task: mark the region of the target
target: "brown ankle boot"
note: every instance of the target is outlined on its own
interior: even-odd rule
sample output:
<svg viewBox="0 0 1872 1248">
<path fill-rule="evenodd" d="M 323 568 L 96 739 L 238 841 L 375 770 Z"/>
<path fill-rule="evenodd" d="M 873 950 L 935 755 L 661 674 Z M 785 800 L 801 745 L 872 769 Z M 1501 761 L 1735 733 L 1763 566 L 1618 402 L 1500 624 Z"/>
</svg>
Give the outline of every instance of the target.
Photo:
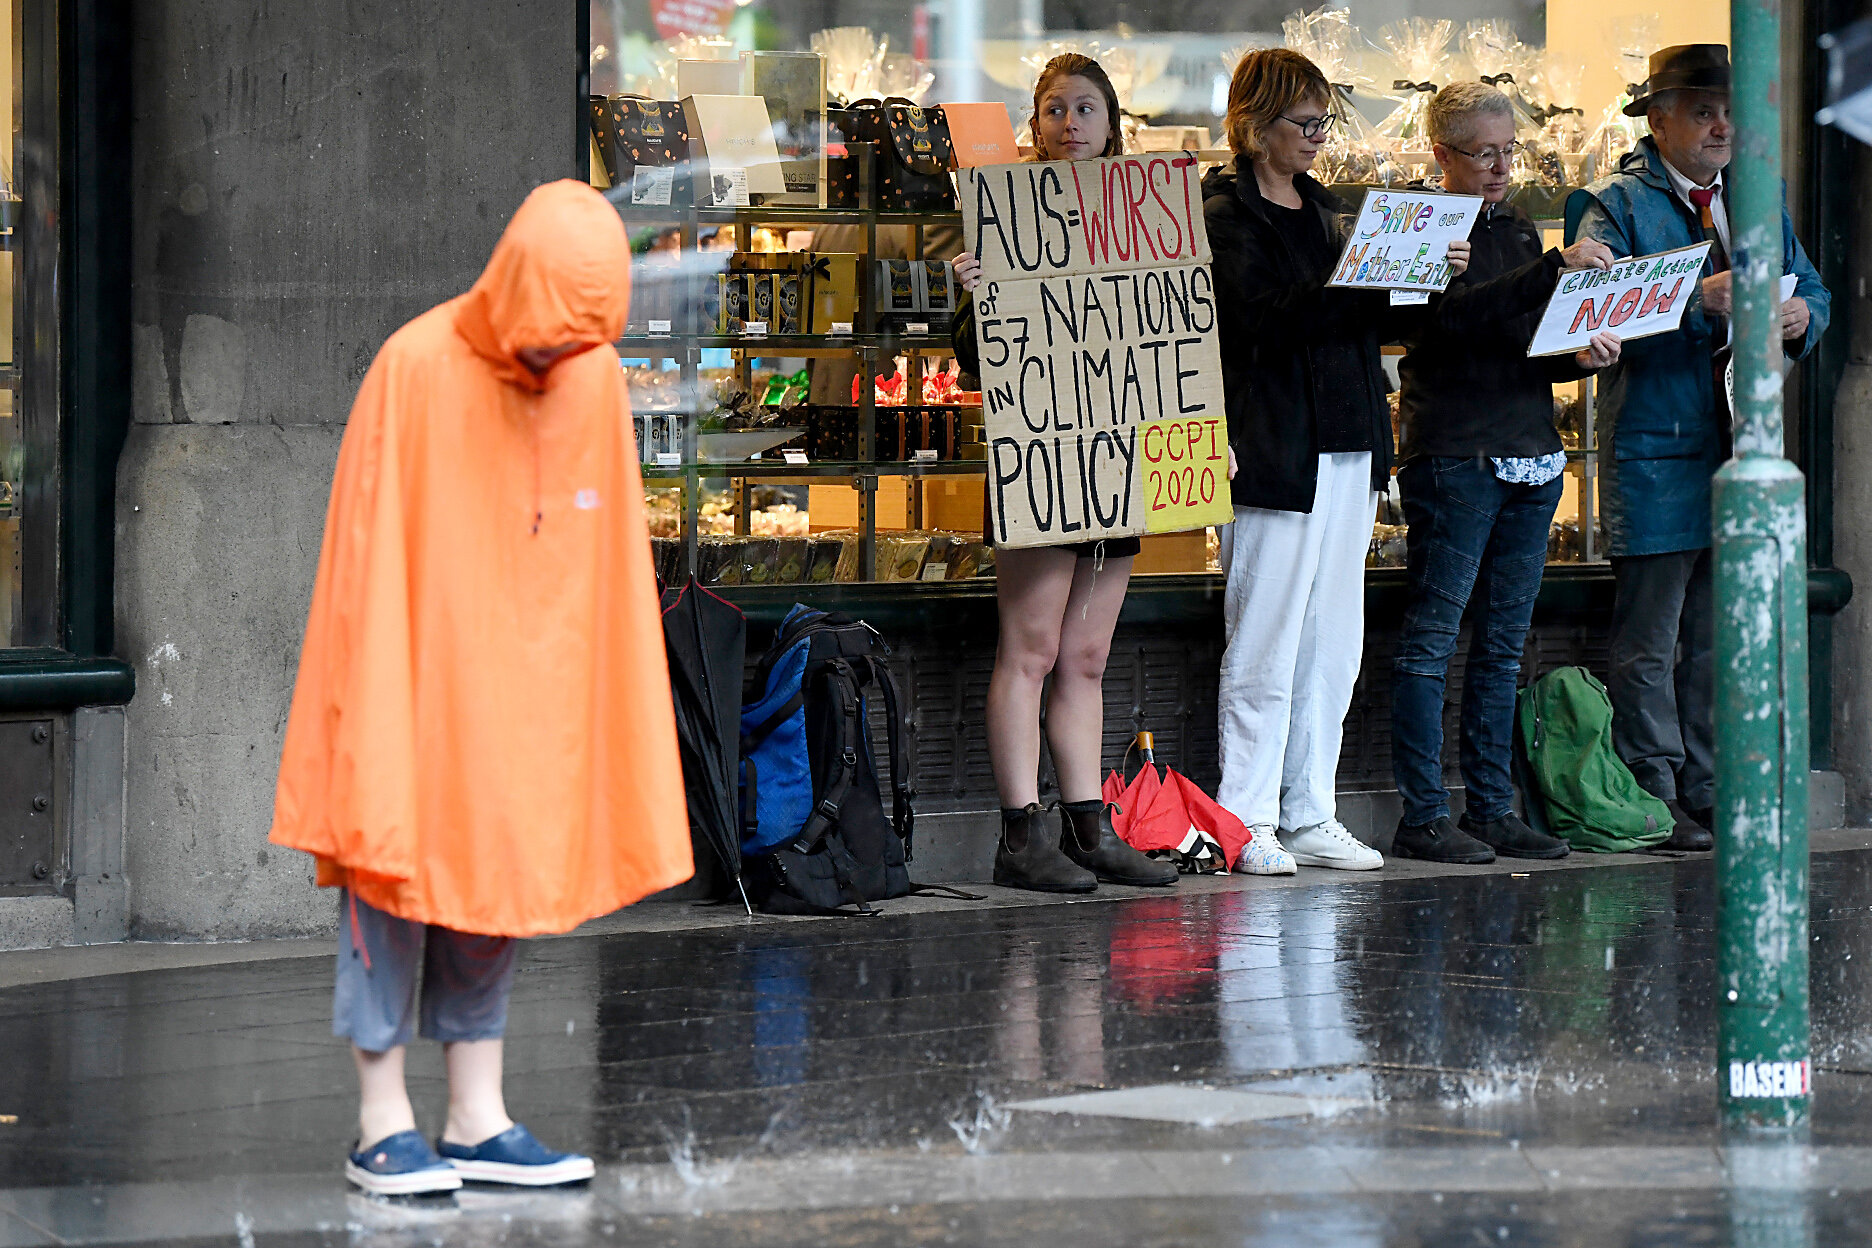
<svg viewBox="0 0 1872 1248">
<path fill-rule="evenodd" d="M 1071 893 L 1091 892 L 1097 888 L 1097 877 L 1068 858 L 1046 824 L 1046 809 L 1037 802 L 1019 810 L 1002 809 L 1003 830 L 995 858 L 993 880 L 997 885 L 1033 891 Z"/>
<path fill-rule="evenodd" d="M 1136 886 L 1166 886 L 1176 883 L 1179 874 L 1175 864 L 1150 858 L 1121 839 L 1112 825 L 1110 805 L 1102 800 L 1063 803 L 1065 830 L 1060 844 L 1064 854 L 1081 867 L 1093 872 L 1099 882 Z"/>
</svg>

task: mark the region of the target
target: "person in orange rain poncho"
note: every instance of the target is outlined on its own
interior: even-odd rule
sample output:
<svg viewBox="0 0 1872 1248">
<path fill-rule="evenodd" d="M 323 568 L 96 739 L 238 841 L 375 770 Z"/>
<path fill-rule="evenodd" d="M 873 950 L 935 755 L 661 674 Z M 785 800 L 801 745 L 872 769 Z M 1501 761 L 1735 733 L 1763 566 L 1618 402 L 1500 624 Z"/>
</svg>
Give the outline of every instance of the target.
<svg viewBox="0 0 1872 1248">
<path fill-rule="evenodd" d="M 318 884 L 343 890 L 334 1033 L 351 1039 L 362 1089 L 358 1141 L 345 1174 L 364 1190 L 395 1195 L 451 1189 L 466 1179 L 545 1186 L 590 1178 L 590 1159 L 548 1150 L 506 1115 L 501 1086 L 502 1041 L 517 937 L 565 931 L 690 877 L 692 865 L 667 668 L 629 412 L 613 342 L 626 323 L 630 254 L 620 217 L 591 187 L 565 180 L 537 188 L 519 209 L 473 288 L 392 334 L 363 381 L 342 443 L 282 761 L 271 841 L 315 855 Z M 411 1030 L 444 1043 L 450 1095 L 447 1123 L 434 1149 L 416 1129 L 402 1074 Z"/>
</svg>

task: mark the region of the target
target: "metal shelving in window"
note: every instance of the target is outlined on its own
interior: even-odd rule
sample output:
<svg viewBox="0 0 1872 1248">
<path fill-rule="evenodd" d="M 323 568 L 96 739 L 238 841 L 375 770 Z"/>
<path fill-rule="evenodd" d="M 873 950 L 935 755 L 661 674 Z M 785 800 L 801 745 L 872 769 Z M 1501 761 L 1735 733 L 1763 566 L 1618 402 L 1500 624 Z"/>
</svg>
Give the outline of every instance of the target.
<svg viewBox="0 0 1872 1248">
<path fill-rule="evenodd" d="M 682 392 L 698 400 L 686 411 L 680 465 L 644 465 L 646 487 L 682 489 L 683 571 L 692 573 L 698 566 L 702 482 L 727 479 L 737 494 L 737 532 L 746 531 L 748 514 L 747 485 L 753 479 L 822 481 L 849 480 L 856 492 L 861 546 L 858 580 L 875 581 L 877 536 L 876 496 L 879 477 L 904 477 L 916 483 L 939 476 L 983 476 L 985 464 L 968 460 L 878 461 L 877 416 L 874 386 L 858 386 L 857 457 L 851 461 L 800 464 L 762 460 L 702 462 L 697 451 L 703 350 L 731 349 L 740 386 L 751 394 L 753 363 L 757 358 L 857 358 L 861 377 L 875 377 L 877 364 L 900 355 L 907 357 L 908 405 L 921 406 L 925 360 L 953 354 L 947 334 L 914 334 L 880 330 L 872 277 L 879 228 L 905 228 L 911 231 L 910 255 L 922 256 L 926 228 L 961 225 L 959 211 L 891 212 L 874 208 L 746 207 L 651 207 L 617 204 L 625 225 L 679 227 L 681 254 L 695 256 L 702 228 L 732 228 L 736 252 L 748 252 L 757 226 L 863 226 L 857 313 L 850 334 L 718 334 L 699 324 L 705 275 L 697 264 L 679 266 L 677 308 L 668 333 L 629 333 L 614 344 L 621 359 L 673 360 L 678 365 Z M 863 144 L 849 144 L 859 171 L 859 202 L 872 204 L 871 165 Z M 921 515 L 920 497 L 912 506 Z"/>
</svg>

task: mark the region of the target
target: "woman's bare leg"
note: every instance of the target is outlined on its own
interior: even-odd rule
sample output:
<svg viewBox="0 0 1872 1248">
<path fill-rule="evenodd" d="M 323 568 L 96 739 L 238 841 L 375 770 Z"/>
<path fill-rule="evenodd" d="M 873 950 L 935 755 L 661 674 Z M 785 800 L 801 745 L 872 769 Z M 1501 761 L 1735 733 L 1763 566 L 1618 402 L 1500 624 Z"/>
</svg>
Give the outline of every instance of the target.
<svg viewBox="0 0 1872 1248">
<path fill-rule="evenodd" d="M 1002 808 L 1019 809 L 1038 801 L 1041 694 L 1060 654 L 1062 628 L 1075 581 L 1076 556 L 1069 550 L 1040 548 L 996 550 L 996 573 L 999 625 L 996 659 L 987 697 L 987 739 Z"/>
<path fill-rule="evenodd" d="M 1047 739 L 1058 776 L 1062 802 L 1083 802 L 1097 799 L 1101 793 L 1103 705 L 1102 684 L 1112 638 L 1126 593 L 1132 558 L 1106 559 L 1095 573 L 1093 559 L 1078 560 L 1065 613 L 1046 716 Z"/>
</svg>

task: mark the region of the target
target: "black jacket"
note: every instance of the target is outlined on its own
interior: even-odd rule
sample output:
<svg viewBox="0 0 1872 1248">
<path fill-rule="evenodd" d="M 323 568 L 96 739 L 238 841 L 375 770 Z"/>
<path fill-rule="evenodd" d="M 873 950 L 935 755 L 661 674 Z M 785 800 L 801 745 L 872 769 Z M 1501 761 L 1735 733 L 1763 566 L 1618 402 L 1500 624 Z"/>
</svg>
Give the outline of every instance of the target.
<svg viewBox="0 0 1872 1248">
<path fill-rule="evenodd" d="M 1521 210 L 1502 205 L 1484 213 L 1471 230 L 1471 266 L 1441 295 L 1433 296 L 1425 316 L 1415 320 L 1404 339 L 1407 351 L 1399 367 L 1401 459 L 1422 455 L 1520 457 L 1546 455 L 1563 449 L 1553 425 L 1553 384 L 1585 377 L 1572 355 L 1529 359 L 1526 350 L 1564 265 L 1558 250 L 1543 251 L 1537 229 Z"/>
<path fill-rule="evenodd" d="M 1368 412 L 1372 427 L 1372 489 L 1388 489 L 1393 439 L 1380 352 L 1381 340 L 1394 337 L 1416 309 L 1391 310 L 1386 293 L 1326 288 L 1329 271 L 1316 271 L 1299 260 L 1268 216 L 1258 183 L 1238 162 L 1213 169 L 1203 179 L 1204 209 L 1218 295 L 1220 351 L 1230 440 L 1239 464 L 1231 495 L 1236 506 L 1310 513 L 1317 483 L 1319 448 L 1316 411 L 1324 402 L 1356 404 Z M 1315 206 L 1335 241 L 1346 236 L 1348 207 L 1318 182 L 1302 174 L 1296 181 L 1304 200 Z"/>
</svg>

